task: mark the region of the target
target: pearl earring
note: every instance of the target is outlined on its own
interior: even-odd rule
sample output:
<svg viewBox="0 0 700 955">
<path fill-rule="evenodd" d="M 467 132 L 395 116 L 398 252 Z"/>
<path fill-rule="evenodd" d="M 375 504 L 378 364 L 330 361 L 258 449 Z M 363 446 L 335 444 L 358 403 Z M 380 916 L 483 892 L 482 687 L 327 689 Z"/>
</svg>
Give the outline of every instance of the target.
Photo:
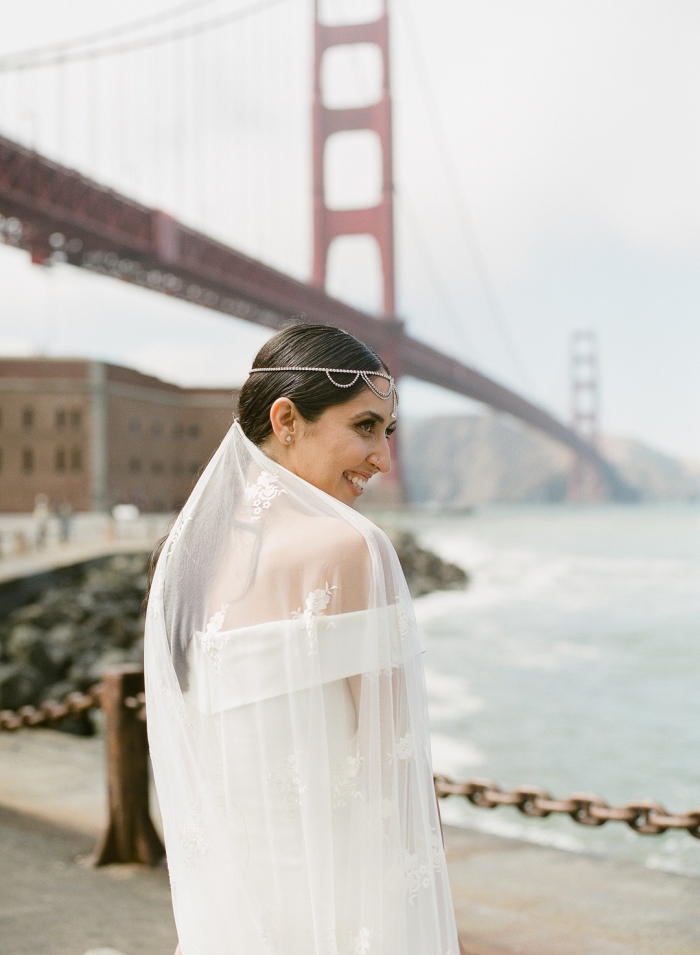
<svg viewBox="0 0 700 955">
<path fill-rule="evenodd" d="M 292 437 L 291 435 L 287 435 L 285 439 L 285 440 L 287 443 L 291 443 L 292 439 Z"/>
</svg>

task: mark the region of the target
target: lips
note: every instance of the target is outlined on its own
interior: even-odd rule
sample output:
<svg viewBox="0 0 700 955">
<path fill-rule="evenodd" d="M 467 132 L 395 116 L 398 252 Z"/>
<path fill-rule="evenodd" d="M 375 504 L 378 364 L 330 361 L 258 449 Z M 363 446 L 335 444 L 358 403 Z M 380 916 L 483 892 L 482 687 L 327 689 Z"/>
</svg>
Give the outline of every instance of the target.
<svg viewBox="0 0 700 955">
<path fill-rule="evenodd" d="M 347 472 L 347 471 L 342 474 L 349 483 L 350 483 L 357 493 L 362 493 L 369 479 L 369 477 L 353 472 Z"/>
</svg>

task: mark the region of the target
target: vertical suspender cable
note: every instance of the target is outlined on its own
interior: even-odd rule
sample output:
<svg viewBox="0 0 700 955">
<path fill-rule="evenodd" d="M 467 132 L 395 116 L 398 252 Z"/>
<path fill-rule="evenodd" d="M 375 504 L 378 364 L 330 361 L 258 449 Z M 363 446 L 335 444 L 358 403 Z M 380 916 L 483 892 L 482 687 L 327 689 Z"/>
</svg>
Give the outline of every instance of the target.
<svg viewBox="0 0 700 955">
<path fill-rule="evenodd" d="M 490 276 L 481 244 L 476 233 L 465 199 L 451 152 L 448 139 L 439 104 L 424 57 L 409 0 L 399 0 L 394 6 L 404 27 L 426 105 L 429 119 L 447 183 L 452 194 L 458 221 L 489 311 L 500 332 L 514 366 L 526 386 L 533 388 L 532 381 L 524 366 Z"/>
</svg>

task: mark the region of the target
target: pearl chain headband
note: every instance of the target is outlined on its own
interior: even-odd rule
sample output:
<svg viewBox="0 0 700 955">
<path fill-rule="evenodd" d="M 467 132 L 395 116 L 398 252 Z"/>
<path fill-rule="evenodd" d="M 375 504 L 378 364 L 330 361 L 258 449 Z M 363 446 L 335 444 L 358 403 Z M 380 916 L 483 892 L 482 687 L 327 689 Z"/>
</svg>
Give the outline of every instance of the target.
<svg viewBox="0 0 700 955">
<path fill-rule="evenodd" d="M 398 394 L 395 381 L 391 375 L 378 371 L 370 371 L 350 369 L 301 366 L 277 366 L 279 367 L 252 368 L 249 373 L 302 371 L 309 372 L 324 372 L 331 383 L 339 388 L 351 388 L 360 377 L 376 396 L 383 399 L 393 396 L 393 407 L 391 418 L 396 419 L 397 411 Z M 388 381 L 389 387 L 385 393 L 379 390 L 370 379 L 372 377 L 381 377 Z M 342 384 L 333 379 L 332 374 L 349 374 L 354 375 L 353 380 L 346 384 Z"/>
</svg>

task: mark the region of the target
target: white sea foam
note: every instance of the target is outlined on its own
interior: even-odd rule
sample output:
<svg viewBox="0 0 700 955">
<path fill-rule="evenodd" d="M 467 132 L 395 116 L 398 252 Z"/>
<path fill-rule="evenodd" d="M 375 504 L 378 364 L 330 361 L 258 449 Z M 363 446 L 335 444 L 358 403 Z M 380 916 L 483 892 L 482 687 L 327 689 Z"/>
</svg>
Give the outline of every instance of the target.
<svg viewBox="0 0 700 955">
<path fill-rule="evenodd" d="M 700 610 L 700 538 L 697 532 L 697 508 L 640 508 L 506 508 L 462 518 L 416 518 L 415 528 L 424 543 L 469 571 L 472 579 L 466 591 L 436 592 L 416 601 L 416 614 L 427 654 L 429 707 L 435 734 L 436 769 L 460 780 L 476 774 L 472 766 L 506 786 L 526 780 L 542 784 L 556 794 L 592 789 L 616 804 L 649 796 L 678 808 L 700 803 L 700 782 L 695 744 L 700 713 L 698 644 Z M 684 834 L 649 841 L 623 826 L 577 827 L 566 818 L 529 819 L 509 810 L 479 811 L 464 801 L 452 797 L 440 803 L 449 822 L 568 850 L 606 853 L 657 869 L 700 875 L 700 843 Z"/>
<path fill-rule="evenodd" d="M 431 735 L 431 741 L 434 772 L 456 778 L 460 778 L 473 767 L 480 765 L 485 761 L 486 757 L 475 744 L 467 740 L 458 740 L 434 731 Z"/>
<path fill-rule="evenodd" d="M 477 712 L 483 708 L 483 701 L 470 692 L 467 682 L 463 677 L 444 674 L 427 667 L 425 672 L 429 711 L 431 723 L 459 719 Z"/>
<path fill-rule="evenodd" d="M 498 814 L 498 810 L 489 811 L 483 810 L 483 815 L 471 814 L 466 804 L 452 796 L 440 803 L 441 816 L 444 823 L 461 827 L 473 829 L 493 835 L 519 840 L 572 852 L 584 852 L 586 848 L 582 841 L 572 835 L 539 826 L 535 823 L 521 823 Z"/>
</svg>

